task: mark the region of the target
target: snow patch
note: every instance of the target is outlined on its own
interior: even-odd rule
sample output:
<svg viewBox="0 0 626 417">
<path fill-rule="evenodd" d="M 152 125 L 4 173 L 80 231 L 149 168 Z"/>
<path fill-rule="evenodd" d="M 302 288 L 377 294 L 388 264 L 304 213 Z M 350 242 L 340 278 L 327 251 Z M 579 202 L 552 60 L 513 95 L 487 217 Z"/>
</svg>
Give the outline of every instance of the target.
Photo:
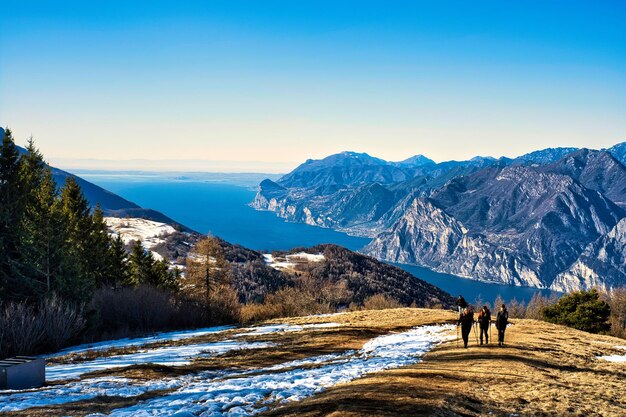
<svg viewBox="0 0 626 417">
<path fill-rule="evenodd" d="M 273 344 L 260 342 L 250 343 L 242 343 L 230 340 L 225 341 L 164 347 L 152 349 L 146 349 L 135 353 L 118 355 L 98 358 L 90 361 L 75 363 L 47 366 L 46 371 L 46 380 L 51 381 L 75 379 L 86 373 L 102 370 L 107 370 L 141 364 L 154 364 L 168 366 L 181 366 L 190 364 L 193 358 L 223 354 L 232 350 L 265 348 L 273 346 Z"/>
<path fill-rule="evenodd" d="M 145 249 L 150 249 L 165 241 L 164 237 L 176 233 L 176 230 L 170 225 L 164 223 L 138 218 L 125 218 L 105 217 L 104 219 L 111 232 L 115 235 L 120 235 L 126 245 L 131 241 L 141 240 Z"/>
<path fill-rule="evenodd" d="M 121 348 L 133 346 L 141 346 L 153 343 L 168 341 L 177 341 L 185 339 L 199 337 L 214 333 L 218 333 L 235 328 L 235 326 L 219 326 L 217 327 L 202 328 L 198 329 L 157 333 L 146 337 L 136 338 L 127 338 L 84 344 L 66 348 L 53 355 L 48 355 L 47 358 L 53 358 L 70 354 L 74 354 L 83 353 L 92 350 L 107 350 L 115 348 Z"/>
<path fill-rule="evenodd" d="M 301 400 L 340 383 L 348 382 L 370 373 L 417 363 L 426 352 L 439 343 L 454 338 L 449 334 L 453 327 L 449 325 L 420 327 L 407 332 L 375 338 L 358 351 L 348 351 L 340 354 L 319 356 L 299 361 L 294 361 L 245 374 L 234 375 L 230 378 L 213 379 L 202 373 L 182 387 L 170 394 L 149 400 L 132 407 L 112 411 L 111 417 L 145 417 L 157 415 L 173 415 L 178 412 L 185 412 L 205 416 L 223 416 L 250 415 L 266 409 L 268 405 Z M 275 372 L 283 368 L 284 372 Z"/>
<path fill-rule="evenodd" d="M 312 324 L 295 325 L 287 324 L 268 325 L 256 327 L 244 328 L 242 329 L 243 333 L 239 333 L 233 337 L 236 337 L 264 335 L 275 333 L 284 332 L 296 332 L 308 329 L 327 328 L 340 327 L 341 323 L 316 323 Z"/>
<path fill-rule="evenodd" d="M 295 267 L 299 264 L 314 262 L 314 263 L 321 262 L 325 261 L 325 256 L 322 254 L 311 254 L 304 252 L 299 252 L 294 254 L 290 254 L 280 257 L 276 257 L 271 254 L 263 254 L 264 259 L 265 263 L 274 268 L 279 270 L 282 269 L 290 269 Z"/>
<path fill-rule="evenodd" d="M 597 358 L 599 359 L 611 362 L 620 363 L 626 363 L 626 354 L 622 355 L 611 355 L 601 356 Z M 626 350 L 626 346 L 615 346 L 616 349 Z"/>
<path fill-rule="evenodd" d="M 321 262 L 325 260 L 325 258 L 323 254 L 311 254 L 304 252 L 298 252 L 300 253 L 285 255 L 288 260 L 296 259 L 295 260 L 301 259 L 299 260 L 303 259 L 309 262 Z"/>
<path fill-rule="evenodd" d="M 424 354 L 438 344 L 453 338 L 451 325 L 419 327 L 405 332 L 381 336 L 368 341 L 360 351 L 352 350 L 291 361 L 268 367 L 243 371 L 233 370 L 205 371 L 199 373 L 157 380 L 139 381 L 116 377 L 89 378 L 35 390 L 15 391 L 4 391 L 0 397 L 0 412 L 18 411 L 34 407 L 73 402 L 102 396 L 121 397 L 131 397 L 157 390 L 173 390 L 171 393 L 142 402 L 127 408 L 115 410 L 110 415 L 114 417 L 143 417 L 159 415 L 172 416 L 178 413 L 184 415 L 219 416 L 235 416 L 255 414 L 266 409 L 271 405 L 301 400 L 340 383 L 344 383 L 374 372 L 406 366 L 419 362 Z M 300 328 L 331 327 L 337 323 L 321 323 L 301 326 L 286 325 L 264 326 L 252 329 L 259 334 L 269 334 L 276 331 L 295 331 Z M 213 352 L 253 345 L 226 341 L 213 343 Z M 169 353 L 187 355 L 177 349 L 199 349 L 199 345 L 190 345 L 175 348 Z M 153 356 L 164 352 L 159 349 L 145 351 Z M 202 344 L 203 349 L 212 344 Z M 92 413 L 91 417 L 102 416 Z"/>
</svg>

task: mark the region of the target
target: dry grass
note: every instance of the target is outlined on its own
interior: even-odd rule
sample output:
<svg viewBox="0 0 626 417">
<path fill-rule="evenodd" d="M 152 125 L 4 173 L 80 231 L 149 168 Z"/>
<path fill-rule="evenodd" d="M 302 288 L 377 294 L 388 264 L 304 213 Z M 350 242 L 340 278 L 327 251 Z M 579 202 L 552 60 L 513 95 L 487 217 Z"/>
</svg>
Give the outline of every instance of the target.
<svg viewBox="0 0 626 417">
<path fill-rule="evenodd" d="M 598 336 L 534 320 L 516 320 L 507 333 L 507 347 L 501 348 L 494 344 L 478 348 L 472 340 L 469 350 L 457 348 L 455 342 L 446 343 L 427 354 L 422 362 L 409 367 L 373 374 L 346 384 L 339 385 L 304 401 L 288 404 L 266 412 L 264 416 L 408 416 L 412 415 L 455 416 L 510 416 L 515 413 L 521 416 L 578 415 L 583 416 L 626 416 L 626 365 L 597 361 L 596 356 L 624 352 L 613 349 L 617 345 L 624 345 L 624 341 L 606 336 Z M 408 329 L 415 326 L 455 321 L 456 314 L 441 310 L 405 309 L 350 312 L 332 316 L 279 319 L 271 322 L 299 324 L 330 322 L 342 323 L 342 327 L 311 329 L 299 332 L 244 337 L 250 341 L 259 340 L 276 342 L 279 347 L 267 349 L 234 351 L 226 355 L 200 359 L 188 366 L 176 368 L 146 365 L 110 372 L 116 375 L 140 379 L 179 375 L 207 369 L 246 369 L 270 365 L 311 356 L 360 348 L 368 340 L 379 335 Z M 113 409 L 134 404 L 159 393 L 150 393 L 143 397 L 124 399 L 106 397 L 72 404 L 28 410 L 10 415 L 27 416 L 85 415 L 96 411 L 104 413 Z"/>
<path fill-rule="evenodd" d="M 626 416 L 626 366 L 597 360 L 596 355 L 620 352 L 611 347 L 624 344 L 623 340 L 590 334 L 534 320 L 516 320 L 507 332 L 507 346 L 500 348 L 496 345 L 480 347 L 471 344 L 468 350 L 456 347 L 456 342 L 447 343 L 430 352 L 421 363 L 409 367 L 377 373 L 330 389 L 320 395 L 267 412 L 265 416 L 458 416 L 512 416 Z M 386 311 L 389 321 L 404 322 L 404 310 Z"/>
</svg>

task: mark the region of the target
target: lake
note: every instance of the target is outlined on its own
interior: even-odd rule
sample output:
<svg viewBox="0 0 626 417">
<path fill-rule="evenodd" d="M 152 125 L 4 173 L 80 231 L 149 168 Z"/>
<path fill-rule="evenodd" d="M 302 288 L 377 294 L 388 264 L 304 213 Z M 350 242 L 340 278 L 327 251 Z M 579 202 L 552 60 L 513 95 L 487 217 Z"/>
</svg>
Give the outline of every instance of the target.
<svg viewBox="0 0 626 417">
<path fill-rule="evenodd" d="M 296 247 L 305 247 L 323 243 L 332 243 L 357 251 L 368 243 L 369 239 L 350 236 L 340 232 L 302 224 L 286 222 L 270 212 L 258 211 L 249 206 L 256 193 L 251 184 L 259 182 L 266 177 L 248 173 L 244 180 L 240 177 L 219 177 L 214 174 L 205 178 L 198 176 L 171 177 L 156 175 L 112 175 L 81 172 L 82 177 L 96 184 L 144 207 L 160 211 L 178 222 L 202 233 L 210 233 L 231 242 L 260 251 L 287 250 Z M 479 298 L 491 302 L 500 294 L 507 301 L 514 298 L 528 302 L 537 289 L 485 283 L 433 271 L 423 267 L 397 264 L 402 268 L 416 276 L 439 287 L 455 296 L 462 293 L 469 302 Z M 542 290 L 542 294 L 549 295 L 550 291 Z"/>
</svg>

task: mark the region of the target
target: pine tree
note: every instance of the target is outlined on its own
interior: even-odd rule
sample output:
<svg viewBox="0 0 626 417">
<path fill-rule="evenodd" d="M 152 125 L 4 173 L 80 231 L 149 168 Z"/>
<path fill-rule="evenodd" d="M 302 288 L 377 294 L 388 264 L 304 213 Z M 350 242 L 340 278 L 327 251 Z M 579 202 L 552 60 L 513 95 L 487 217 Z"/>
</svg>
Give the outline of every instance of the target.
<svg viewBox="0 0 626 417">
<path fill-rule="evenodd" d="M 140 239 L 132 244 L 130 253 L 128 257 L 129 262 L 130 280 L 130 284 L 134 286 L 140 285 L 149 282 L 152 272 L 152 268 L 153 258 L 150 252 L 146 252 Z"/>
<path fill-rule="evenodd" d="M 84 196 L 80 187 L 74 177 L 68 177 L 61 191 L 60 206 L 64 221 L 68 248 L 68 263 L 69 271 L 58 284 L 61 295 L 69 299 L 77 301 L 85 301 L 89 299 L 96 286 L 96 276 L 91 268 L 92 260 L 88 258 L 94 254 L 90 252 L 90 247 L 93 228 L 93 224 L 88 203 Z"/>
<path fill-rule="evenodd" d="M 115 281 L 111 255 L 112 240 L 108 233 L 107 225 L 104 220 L 103 212 L 98 204 L 94 210 L 91 220 L 89 239 L 86 246 L 86 251 L 87 271 L 94 276 L 97 287 L 112 285 Z"/>
<path fill-rule="evenodd" d="M 159 288 L 175 292 L 179 289 L 179 285 L 180 273 L 178 269 L 170 270 L 168 263 L 164 260 L 158 260 L 154 262 L 152 270 L 152 279 L 154 280 L 151 284 Z"/>
<path fill-rule="evenodd" d="M 177 291 L 179 287 L 180 274 L 177 270 L 171 271 L 168 264 L 163 260 L 156 260 L 152 252 L 145 250 L 141 241 L 136 241 L 132 246 L 128 259 L 128 263 L 130 274 L 130 280 L 131 285 L 147 285 L 172 291 Z"/>
<path fill-rule="evenodd" d="M 112 284 L 115 286 L 122 286 L 131 285 L 131 279 L 130 270 L 127 251 L 126 251 L 124 243 L 120 235 L 117 235 L 112 241 L 109 250 L 110 254 L 109 254 L 111 269 L 111 275 L 113 279 Z"/>
<path fill-rule="evenodd" d="M 56 201 L 58 196 L 56 184 L 49 169 L 44 161 L 42 156 L 31 137 L 27 149 L 28 153 L 23 156 L 20 173 L 21 175 L 22 193 L 24 200 L 24 215 L 22 219 L 23 235 L 20 249 L 24 259 L 25 268 L 24 272 L 32 286 L 31 292 L 34 297 L 40 298 L 51 292 L 55 275 L 60 274 L 64 246 L 62 239 L 62 225 L 58 210 L 56 208 Z"/>
<path fill-rule="evenodd" d="M 21 163 L 20 154 L 13 140 L 11 131 L 7 128 L 2 139 L 2 146 L 0 150 L 0 276 L 0 298 L 23 298 L 29 295 L 31 283 L 24 274 L 23 261 L 20 250 L 20 243 L 22 239 L 23 230 L 21 220 L 24 214 L 24 201 L 20 179 L 20 169 Z"/>
</svg>

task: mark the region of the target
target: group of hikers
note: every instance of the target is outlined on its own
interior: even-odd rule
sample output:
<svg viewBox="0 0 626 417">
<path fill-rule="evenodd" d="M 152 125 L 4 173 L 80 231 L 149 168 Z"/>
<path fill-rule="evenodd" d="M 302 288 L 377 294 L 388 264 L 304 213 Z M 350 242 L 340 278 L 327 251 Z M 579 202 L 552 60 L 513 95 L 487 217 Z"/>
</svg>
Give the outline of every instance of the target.
<svg viewBox="0 0 626 417">
<path fill-rule="evenodd" d="M 474 310 L 460 294 L 456 302 L 459 313 L 459 318 L 457 322 L 457 326 L 461 325 L 461 333 L 465 348 L 468 348 L 469 336 L 473 327 L 476 322 L 480 328 L 480 345 L 483 345 L 483 339 L 487 345 L 489 342 L 489 331 L 492 319 L 491 312 L 485 304 L 477 315 L 476 321 L 474 319 Z M 495 325 L 498 332 L 498 346 L 503 346 L 506 328 L 508 324 L 508 311 L 503 303 L 496 316 Z"/>
</svg>

